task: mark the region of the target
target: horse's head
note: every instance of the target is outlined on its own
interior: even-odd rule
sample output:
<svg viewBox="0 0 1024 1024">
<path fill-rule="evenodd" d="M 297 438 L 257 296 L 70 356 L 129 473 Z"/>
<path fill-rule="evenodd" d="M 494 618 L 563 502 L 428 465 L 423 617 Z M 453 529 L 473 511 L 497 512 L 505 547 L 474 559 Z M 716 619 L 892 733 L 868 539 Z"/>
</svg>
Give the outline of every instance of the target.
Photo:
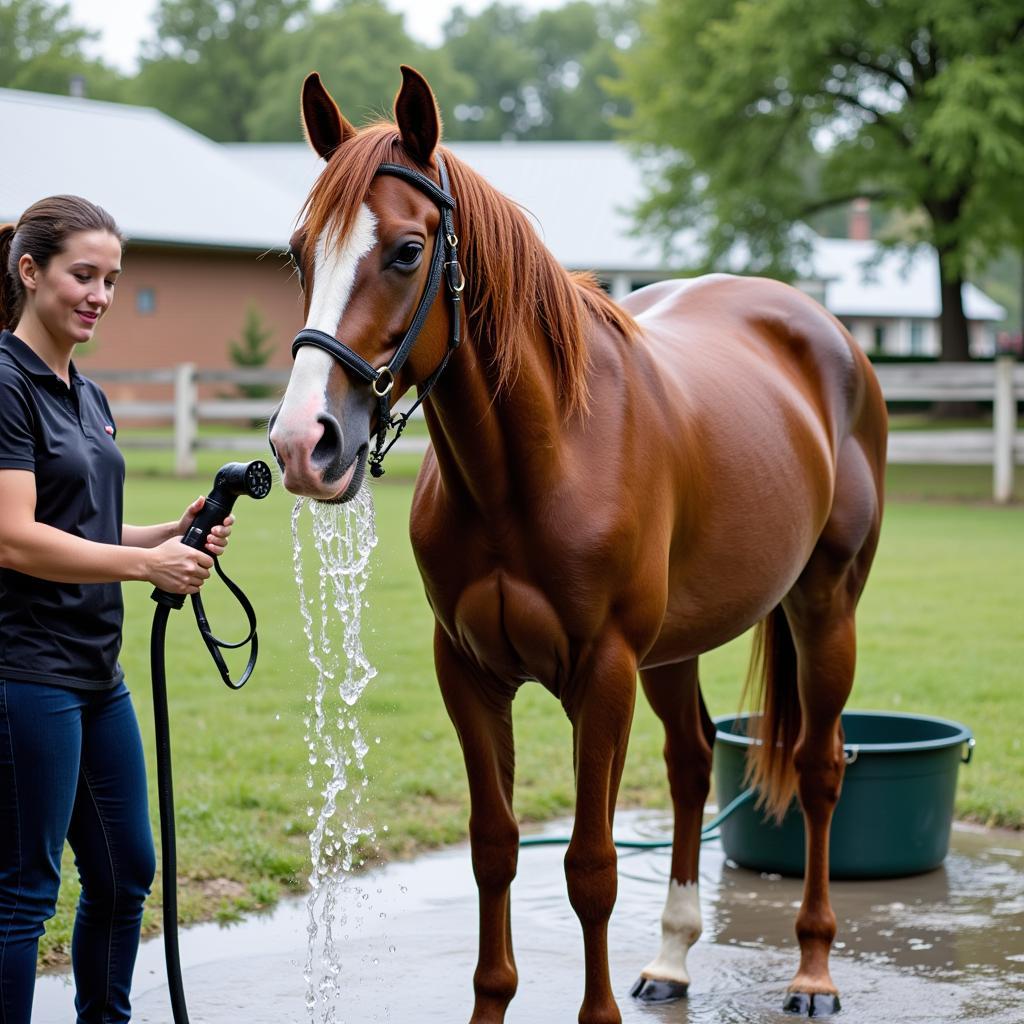
<svg viewBox="0 0 1024 1024">
<path fill-rule="evenodd" d="M 304 295 L 305 327 L 296 338 L 294 365 L 283 400 L 270 421 L 270 443 L 290 492 L 326 501 L 346 501 L 355 495 L 363 481 L 371 440 L 385 424 L 391 404 L 412 386 L 428 380 L 457 342 L 461 274 L 455 261 L 452 207 L 435 151 L 441 124 L 431 87 L 415 70 L 402 66 L 403 83 L 395 102 L 395 124 L 377 124 L 358 131 L 346 120 L 314 72 L 304 81 L 301 112 L 308 141 L 328 164 L 313 187 L 290 245 Z M 443 299 L 446 290 L 453 300 L 450 311 Z"/>
</svg>

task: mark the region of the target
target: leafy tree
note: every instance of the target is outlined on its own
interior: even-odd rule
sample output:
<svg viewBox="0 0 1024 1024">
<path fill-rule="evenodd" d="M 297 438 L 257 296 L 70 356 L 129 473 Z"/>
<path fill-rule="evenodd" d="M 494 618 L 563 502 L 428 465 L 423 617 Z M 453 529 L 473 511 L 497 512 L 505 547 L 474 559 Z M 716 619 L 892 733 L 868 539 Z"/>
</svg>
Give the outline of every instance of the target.
<svg viewBox="0 0 1024 1024">
<path fill-rule="evenodd" d="M 539 58 L 539 94 L 548 118 L 529 137 L 537 139 L 612 139 L 617 121 L 632 113 L 628 98 L 610 91 L 608 83 L 620 75 L 617 57 L 634 43 L 638 29 L 631 4 L 602 4 L 574 0 L 563 7 L 539 12 L 531 24 L 528 38 Z"/>
<path fill-rule="evenodd" d="M 248 141 L 247 119 L 267 76 L 276 69 L 269 56 L 272 42 L 299 29 L 308 19 L 310 0 L 161 0 L 156 13 L 156 39 L 148 45 L 133 89 L 132 102 L 152 105 L 216 141 Z"/>
<path fill-rule="evenodd" d="M 433 50 L 413 41 L 406 32 L 402 15 L 389 11 L 382 0 L 345 0 L 329 10 L 313 16 L 301 30 L 275 38 L 267 50 L 267 61 L 275 70 L 266 76 L 253 107 L 246 118 L 249 139 L 265 141 L 300 140 L 299 98 L 302 81 L 310 71 L 318 71 L 350 120 L 356 123 L 390 112 L 400 82 L 399 65 L 405 63 L 416 67 L 429 78 L 445 113 L 472 94 L 473 83 L 454 71 L 444 49 Z"/>
<path fill-rule="evenodd" d="M 99 61 L 87 59 L 81 52 L 82 43 L 96 39 L 98 33 L 76 26 L 72 21 L 68 3 L 54 4 L 44 0 L 0 0 L 0 86 L 47 93 L 68 94 L 72 78 L 80 75 L 90 98 L 117 99 L 121 95 L 124 78 Z"/>
<path fill-rule="evenodd" d="M 667 159 L 656 189 L 640 212 L 644 223 L 668 235 L 686 225 L 696 229 L 706 245 L 709 265 L 731 252 L 747 251 L 751 269 L 784 275 L 794 270 L 793 224 L 829 207 L 866 195 L 886 210 L 921 214 L 903 221 L 920 225 L 911 241 L 927 241 L 937 249 L 941 271 L 943 359 L 967 359 L 967 330 L 960 288 L 969 267 L 1024 238 L 1024 18 L 1019 0 L 835 0 L 825 6 L 815 0 L 704 0 L 700 3 L 651 0 L 640 42 L 624 59 L 625 89 L 637 105 L 631 128 L 635 140 L 661 147 Z"/>
<path fill-rule="evenodd" d="M 516 5 L 494 2 L 473 17 L 461 6 L 456 6 L 444 28 L 444 47 L 456 69 L 476 83 L 473 99 L 455 108 L 455 123 L 448 122 L 448 138 L 475 139 L 600 139 L 612 137 L 614 120 L 629 111 L 629 101 L 609 90 L 606 81 L 619 75 L 615 54 L 631 45 L 637 32 L 632 3 L 596 3 L 574 0 L 563 7 L 531 15 Z"/>
</svg>

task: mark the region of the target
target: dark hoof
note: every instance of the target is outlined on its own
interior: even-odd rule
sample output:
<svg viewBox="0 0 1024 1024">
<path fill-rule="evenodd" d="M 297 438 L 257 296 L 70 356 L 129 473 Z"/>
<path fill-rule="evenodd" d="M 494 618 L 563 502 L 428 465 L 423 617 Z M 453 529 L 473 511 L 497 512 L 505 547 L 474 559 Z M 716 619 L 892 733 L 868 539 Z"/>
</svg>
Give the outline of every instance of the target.
<svg viewBox="0 0 1024 1024">
<path fill-rule="evenodd" d="M 688 985 L 668 980 L 652 979 L 640 977 L 630 991 L 632 997 L 644 1003 L 664 1003 L 674 1001 L 686 997 L 688 990 Z"/>
<path fill-rule="evenodd" d="M 838 995 L 832 994 L 816 993 L 812 994 L 797 992 L 787 994 L 783 1008 L 785 1012 L 813 1018 L 831 1016 L 839 1012 L 841 1005 Z"/>
</svg>

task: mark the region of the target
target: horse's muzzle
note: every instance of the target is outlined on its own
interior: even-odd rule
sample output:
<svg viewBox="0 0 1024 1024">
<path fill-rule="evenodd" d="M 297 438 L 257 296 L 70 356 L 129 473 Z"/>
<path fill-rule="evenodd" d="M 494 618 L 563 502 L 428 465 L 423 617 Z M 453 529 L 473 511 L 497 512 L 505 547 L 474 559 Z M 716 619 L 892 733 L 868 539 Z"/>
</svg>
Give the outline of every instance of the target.
<svg viewBox="0 0 1024 1024">
<path fill-rule="evenodd" d="M 284 422 L 278 411 L 270 421 L 269 436 L 270 447 L 281 470 L 283 486 L 291 493 L 321 501 L 344 500 L 355 475 L 359 473 L 362 448 L 353 452 L 349 458 L 345 458 L 344 436 L 339 422 L 331 413 L 321 412 L 314 418 Z"/>
</svg>

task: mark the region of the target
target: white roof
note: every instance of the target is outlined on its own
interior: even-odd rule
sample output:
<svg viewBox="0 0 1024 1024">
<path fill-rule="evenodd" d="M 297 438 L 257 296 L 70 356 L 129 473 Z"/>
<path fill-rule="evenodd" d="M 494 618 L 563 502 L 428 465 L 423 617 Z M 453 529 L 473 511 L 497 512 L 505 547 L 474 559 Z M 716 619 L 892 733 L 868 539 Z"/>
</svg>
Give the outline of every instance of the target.
<svg viewBox="0 0 1024 1024">
<path fill-rule="evenodd" d="M 667 271 L 659 241 L 634 236 L 631 209 L 645 196 L 642 167 L 625 146 L 612 142 L 458 142 L 447 145 L 454 154 L 486 178 L 495 188 L 525 208 L 548 247 L 564 266 L 575 269 L 663 274 Z M 224 146 L 245 167 L 290 190 L 300 205 L 324 164 L 305 143 L 241 144 Z"/>
<path fill-rule="evenodd" d="M 824 304 L 836 316 L 859 316 L 936 319 L 941 311 L 940 280 L 937 253 L 929 246 L 920 246 L 911 251 L 881 250 L 875 241 L 818 237 L 815 241 L 812 256 L 812 276 L 825 284 Z M 964 309 L 967 320 L 1000 321 L 1006 317 L 1005 309 L 972 284 L 964 283 L 962 291 Z"/>
<path fill-rule="evenodd" d="M 245 168 L 220 146 L 154 109 L 0 88 L 0 136 L 9 141 L 0 184 L 0 221 L 13 221 L 34 201 L 53 194 L 70 193 L 84 196 L 109 211 L 130 240 L 250 249 L 285 248 L 299 209 L 292 192 Z"/>
</svg>

